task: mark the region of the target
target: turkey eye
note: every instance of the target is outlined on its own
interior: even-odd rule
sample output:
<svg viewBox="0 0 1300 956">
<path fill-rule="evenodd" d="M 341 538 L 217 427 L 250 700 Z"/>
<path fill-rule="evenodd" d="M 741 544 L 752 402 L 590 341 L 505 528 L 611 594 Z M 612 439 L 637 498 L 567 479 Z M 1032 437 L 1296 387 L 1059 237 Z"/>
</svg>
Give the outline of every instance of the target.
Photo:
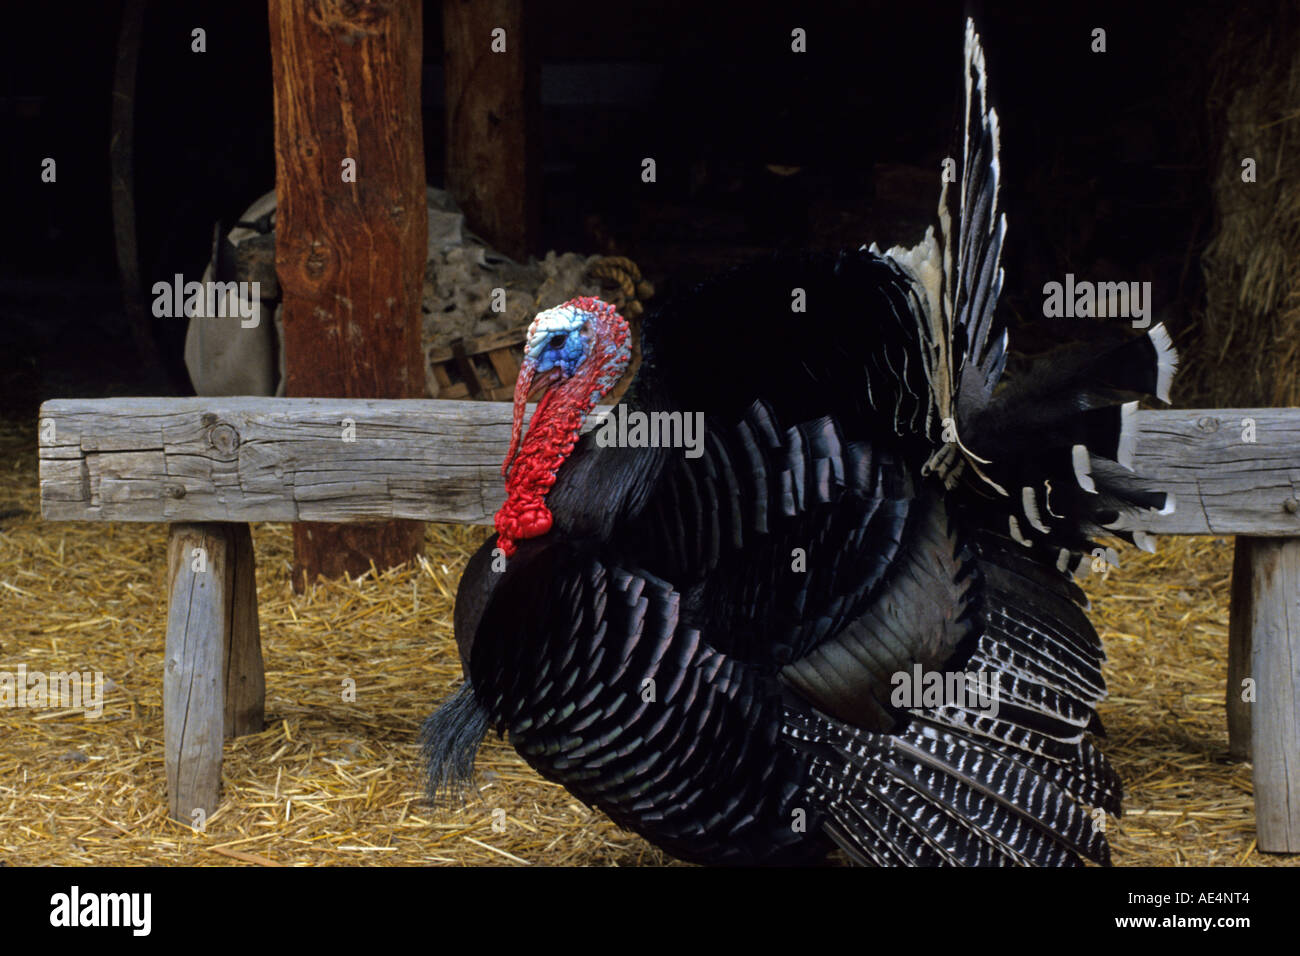
<svg viewBox="0 0 1300 956">
<path fill-rule="evenodd" d="M 568 337 L 567 333 L 557 333 L 550 339 L 549 348 L 556 349 L 562 348 Z"/>
</svg>

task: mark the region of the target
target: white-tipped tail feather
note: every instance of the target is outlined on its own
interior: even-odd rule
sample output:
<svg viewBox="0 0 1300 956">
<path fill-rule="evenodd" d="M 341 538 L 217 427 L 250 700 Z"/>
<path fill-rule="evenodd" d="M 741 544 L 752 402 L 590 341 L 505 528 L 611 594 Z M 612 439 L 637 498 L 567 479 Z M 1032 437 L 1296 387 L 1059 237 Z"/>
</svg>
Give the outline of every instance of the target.
<svg viewBox="0 0 1300 956">
<path fill-rule="evenodd" d="M 1036 495 L 1032 487 L 1024 486 L 1022 490 L 1022 508 L 1027 519 L 1034 529 L 1044 534 L 1050 533 L 1050 528 L 1043 523 L 1036 501 Z"/>
<path fill-rule="evenodd" d="M 1158 323 L 1149 330 L 1148 334 L 1157 354 L 1157 377 L 1156 396 L 1167 404 L 1171 404 L 1170 391 L 1173 377 L 1178 367 L 1178 355 L 1167 330 L 1162 323 Z"/>
<path fill-rule="evenodd" d="M 1155 540 L 1154 536 L 1140 530 L 1135 530 L 1131 532 L 1134 544 L 1140 549 L 1149 553 L 1155 553 Z"/>
<path fill-rule="evenodd" d="M 1135 401 L 1126 403 L 1121 406 L 1121 420 L 1117 451 L 1117 463 L 1129 471 L 1133 471 L 1133 456 L 1136 448 L 1137 434 L 1135 415 L 1139 403 Z"/>
<path fill-rule="evenodd" d="M 942 315 L 943 256 L 933 226 L 929 226 L 922 241 L 909 248 L 895 245 L 882 253 L 876 243 L 871 244 L 867 251 L 893 259 L 916 279 L 924 291 L 927 308 L 932 315 Z"/>
<path fill-rule="evenodd" d="M 1075 444 L 1072 449 L 1072 458 L 1076 479 L 1080 487 L 1091 493 L 1096 493 L 1095 484 L 1091 475 L 1090 457 L 1087 447 L 1081 444 Z"/>
<path fill-rule="evenodd" d="M 1012 538 L 1025 547 L 1032 547 L 1032 542 L 1024 536 L 1020 529 L 1018 521 L 1014 515 L 1009 515 L 1009 529 Z"/>
</svg>

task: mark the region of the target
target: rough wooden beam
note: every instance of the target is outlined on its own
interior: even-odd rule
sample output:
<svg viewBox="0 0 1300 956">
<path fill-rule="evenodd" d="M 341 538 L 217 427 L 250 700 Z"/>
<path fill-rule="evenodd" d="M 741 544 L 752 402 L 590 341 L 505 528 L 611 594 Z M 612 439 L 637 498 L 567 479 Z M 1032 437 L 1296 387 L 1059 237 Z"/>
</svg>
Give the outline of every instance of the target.
<svg viewBox="0 0 1300 956">
<path fill-rule="evenodd" d="M 1173 515 L 1144 517 L 1140 526 L 1154 533 L 1279 536 L 1300 535 L 1300 409 L 1264 409 L 1137 411 L 1139 430 L 1134 469 L 1152 479 L 1152 486 L 1171 492 L 1178 501 Z"/>
<path fill-rule="evenodd" d="M 276 265 L 283 297 L 287 394 L 297 396 L 348 396 L 414 398 L 424 394 L 421 294 L 427 247 L 427 214 L 420 104 L 422 57 L 422 6 L 418 3 L 357 4 L 343 0 L 273 0 L 269 3 L 275 112 L 277 214 Z M 373 562 L 381 569 L 412 560 L 423 541 L 423 528 L 408 522 L 363 528 L 295 527 L 295 585 L 321 574 L 361 573 Z"/>
<path fill-rule="evenodd" d="M 41 419 L 47 439 L 42 451 L 44 517 L 54 520 L 188 521 L 197 520 L 341 521 L 401 518 L 488 524 L 504 496 L 499 468 L 508 442 L 511 409 L 508 403 L 332 399 L 188 398 L 184 399 L 57 400 L 47 403 Z"/>
<path fill-rule="evenodd" d="M 338 399 L 215 398 L 54 400 L 42 405 L 40 435 L 42 514 L 53 520 L 371 521 L 392 518 L 489 524 L 504 495 L 499 469 L 509 441 L 510 405 L 504 402 Z M 1138 411 L 1137 469 L 1177 495 L 1178 506 L 1172 515 L 1150 517 L 1145 526 L 1156 533 L 1278 536 L 1300 536 L 1300 515 L 1285 506 L 1300 492 L 1300 408 L 1202 411 Z M 1255 419 L 1257 442 L 1241 443 L 1236 431 L 1197 424 L 1212 418 L 1225 422 Z"/>
<path fill-rule="evenodd" d="M 466 214 L 468 225 L 495 248 L 518 260 L 535 251 L 540 223 L 540 161 L 537 132 L 539 97 L 537 62 L 528 38 L 526 6 L 523 0 L 444 0 L 442 7 L 444 34 L 444 73 L 446 93 L 446 152 L 448 188 Z"/>
</svg>

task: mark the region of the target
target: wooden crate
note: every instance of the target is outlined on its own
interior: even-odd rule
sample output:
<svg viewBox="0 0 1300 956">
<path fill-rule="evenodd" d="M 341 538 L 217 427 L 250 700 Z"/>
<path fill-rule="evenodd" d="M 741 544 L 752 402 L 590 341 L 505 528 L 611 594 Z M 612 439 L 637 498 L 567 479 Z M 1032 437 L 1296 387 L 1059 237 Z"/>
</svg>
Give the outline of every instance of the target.
<svg viewBox="0 0 1300 956">
<path fill-rule="evenodd" d="M 438 387 L 437 399 L 472 399 L 494 401 L 510 400 L 519 370 L 527 328 L 521 327 L 514 330 L 455 340 L 449 347 L 431 348 L 426 351 L 427 373 L 431 374 Z"/>
</svg>

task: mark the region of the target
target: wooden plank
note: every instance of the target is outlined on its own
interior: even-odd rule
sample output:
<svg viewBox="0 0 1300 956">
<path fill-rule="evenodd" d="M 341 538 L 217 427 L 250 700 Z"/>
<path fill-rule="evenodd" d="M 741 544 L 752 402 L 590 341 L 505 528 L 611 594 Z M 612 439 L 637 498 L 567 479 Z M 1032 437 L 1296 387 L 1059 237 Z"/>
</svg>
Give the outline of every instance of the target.
<svg viewBox="0 0 1300 956">
<path fill-rule="evenodd" d="M 522 354 L 522 347 L 527 335 L 525 327 L 489 333 L 475 337 L 466 337 L 461 340 L 466 354 L 477 355 L 508 347 L 517 347 Z M 450 346 L 429 350 L 428 355 L 430 361 L 435 363 L 451 361 L 455 356 Z"/>
<path fill-rule="evenodd" d="M 1140 526 L 1154 533 L 1279 536 L 1300 536 L 1300 409 L 1218 409 L 1210 410 L 1138 410 L 1139 437 L 1134 458 L 1134 469 L 1151 479 L 1151 485 L 1175 494 L 1177 508 L 1172 515 L 1144 517 Z"/>
<path fill-rule="evenodd" d="M 504 495 L 499 469 L 508 444 L 511 409 L 507 402 L 407 400 L 212 398 L 52 400 L 41 406 L 41 513 L 50 520 L 372 521 L 389 518 L 489 524 Z M 1138 411 L 1140 437 L 1134 466 L 1179 497 L 1174 515 L 1150 516 L 1146 526 L 1156 533 L 1277 536 L 1300 536 L 1300 516 L 1284 507 L 1300 489 L 1300 408 L 1223 411 Z M 1224 421 L 1256 420 L 1256 443 L 1234 441 L 1226 428 L 1207 428 L 1197 423 L 1214 415 Z M 345 439 L 343 421 L 355 422 L 355 442 Z"/>
<path fill-rule="evenodd" d="M 442 7 L 444 34 L 443 64 L 446 94 L 446 185 L 464 211 L 468 226 L 495 248 L 520 261 L 534 250 L 540 230 L 540 158 L 538 154 L 539 63 L 531 51 L 524 0 L 444 0 Z"/>
<path fill-rule="evenodd" d="M 513 389 L 514 384 L 518 376 L 520 364 L 511 349 L 496 349 L 488 352 L 488 358 L 500 382 L 500 387 Z"/>
<path fill-rule="evenodd" d="M 197 520 L 260 521 L 426 519 L 432 516 L 461 523 L 489 523 L 503 496 L 500 466 L 509 438 L 511 407 L 508 403 L 329 399 L 255 398 L 56 400 L 46 404 L 41 418 L 47 439 L 42 450 L 43 515 L 52 520 L 187 521 Z"/>
<path fill-rule="evenodd" d="M 168 550 L 169 601 L 163 685 L 164 750 L 170 816 L 179 822 L 200 828 L 217 809 L 226 706 L 226 673 L 233 591 L 232 536 L 224 525 L 182 523 L 171 526 Z"/>
<path fill-rule="evenodd" d="M 511 346 L 519 347 L 522 353 L 522 346 L 527 337 L 527 329 L 523 327 L 503 331 L 486 333 L 475 337 L 468 337 L 464 339 L 466 350 L 472 354 L 477 354 Z"/>
<path fill-rule="evenodd" d="M 1300 538 L 1256 540 L 1250 548 L 1251 587 L 1250 628 L 1252 637 L 1251 672 L 1256 684 L 1256 699 L 1251 717 L 1253 766 L 1258 847 L 1265 852 L 1300 853 Z"/>
<path fill-rule="evenodd" d="M 277 216 L 276 265 L 282 291 L 287 393 L 294 396 L 346 396 L 417 398 L 424 394 L 421 297 L 427 249 L 427 211 L 420 104 L 422 60 L 422 4 L 358 4 L 343 0 L 272 0 L 269 7 L 275 110 Z M 369 528 L 295 528 L 294 586 L 317 575 L 360 574 L 373 564 L 382 569 L 413 560 L 423 541 L 423 529 L 408 522 Z"/>
</svg>

